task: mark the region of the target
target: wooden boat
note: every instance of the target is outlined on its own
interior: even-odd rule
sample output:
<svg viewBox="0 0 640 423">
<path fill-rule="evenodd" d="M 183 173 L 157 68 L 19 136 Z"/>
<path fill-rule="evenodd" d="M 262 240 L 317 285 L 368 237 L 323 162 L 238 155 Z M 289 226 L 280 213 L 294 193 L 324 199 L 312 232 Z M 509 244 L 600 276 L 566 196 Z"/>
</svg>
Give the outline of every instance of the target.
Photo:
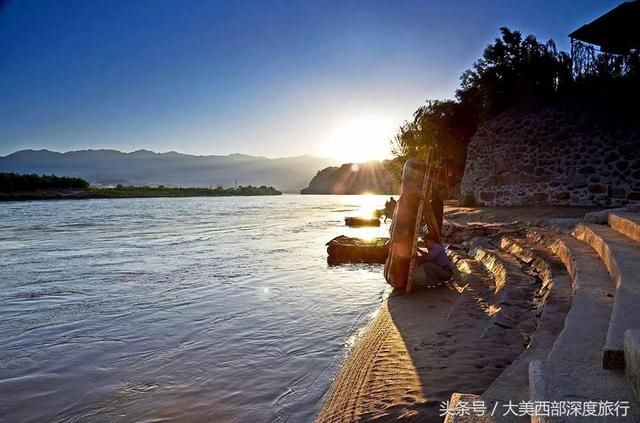
<svg viewBox="0 0 640 423">
<path fill-rule="evenodd" d="M 389 252 L 389 238 L 382 237 L 370 239 L 361 239 L 342 235 L 333 239 L 327 243 L 328 262 L 331 264 L 350 263 L 385 263 Z"/>
<path fill-rule="evenodd" d="M 380 218 L 373 218 L 351 217 L 345 217 L 345 225 L 352 227 L 375 226 L 380 226 Z"/>
</svg>

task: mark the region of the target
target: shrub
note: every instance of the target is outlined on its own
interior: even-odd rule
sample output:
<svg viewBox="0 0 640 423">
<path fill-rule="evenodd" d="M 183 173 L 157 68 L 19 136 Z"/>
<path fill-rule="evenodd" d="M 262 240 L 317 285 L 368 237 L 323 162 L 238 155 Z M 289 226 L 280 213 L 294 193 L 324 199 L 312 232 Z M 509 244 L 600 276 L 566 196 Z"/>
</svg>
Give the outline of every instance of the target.
<svg viewBox="0 0 640 423">
<path fill-rule="evenodd" d="M 475 207 L 477 206 L 477 202 L 475 197 L 472 193 L 468 193 L 463 196 L 463 198 L 461 202 L 461 206 L 466 207 Z"/>
</svg>

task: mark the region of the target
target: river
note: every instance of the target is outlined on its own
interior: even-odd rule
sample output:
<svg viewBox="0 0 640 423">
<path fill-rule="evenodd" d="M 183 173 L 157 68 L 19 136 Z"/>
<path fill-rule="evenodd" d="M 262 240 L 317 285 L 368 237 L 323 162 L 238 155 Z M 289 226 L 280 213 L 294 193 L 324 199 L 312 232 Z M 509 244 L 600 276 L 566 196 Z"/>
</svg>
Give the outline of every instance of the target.
<svg viewBox="0 0 640 423">
<path fill-rule="evenodd" d="M 343 216 L 383 207 L 385 196 L 311 196 L 285 195 L 270 197 L 236 197 L 87 200 L 0 203 L 0 421 L 227 421 L 231 422 L 312 421 L 344 357 L 388 293 L 380 265 L 327 266 L 325 242 L 340 234 L 362 236 L 385 235 L 389 228 L 353 229 L 344 227 Z"/>
</svg>

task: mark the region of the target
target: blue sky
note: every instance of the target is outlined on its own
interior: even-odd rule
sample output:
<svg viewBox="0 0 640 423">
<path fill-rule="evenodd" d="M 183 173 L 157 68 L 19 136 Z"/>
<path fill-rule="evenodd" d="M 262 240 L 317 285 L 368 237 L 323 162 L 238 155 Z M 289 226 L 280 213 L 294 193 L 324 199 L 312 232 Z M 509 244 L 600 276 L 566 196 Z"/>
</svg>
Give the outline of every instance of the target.
<svg viewBox="0 0 640 423">
<path fill-rule="evenodd" d="M 245 1 L 165 0 L 55 1 L 9 0 L 0 11 L 0 155 L 27 148 L 63 151 L 90 148 L 111 148 L 129 151 L 140 149 L 206 154 L 244 153 L 276 157 L 308 154 L 337 156 L 339 144 L 348 142 L 331 134 L 352 134 L 371 122 L 377 136 L 385 138 L 427 98 L 452 98 L 460 74 L 481 54 L 483 47 L 498 35 L 498 27 L 505 25 L 545 40 L 553 38 L 561 48 L 568 49 L 567 33 L 617 5 L 619 1 L 597 0 L 563 1 L 445 0 L 403 1 Z"/>
</svg>

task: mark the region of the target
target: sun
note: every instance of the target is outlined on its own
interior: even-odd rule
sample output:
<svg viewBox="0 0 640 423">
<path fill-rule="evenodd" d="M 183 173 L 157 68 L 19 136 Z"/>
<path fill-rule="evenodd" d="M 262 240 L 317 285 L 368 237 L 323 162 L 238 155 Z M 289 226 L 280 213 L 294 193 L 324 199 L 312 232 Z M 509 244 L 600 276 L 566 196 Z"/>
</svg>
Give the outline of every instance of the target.
<svg viewBox="0 0 640 423">
<path fill-rule="evenodd" d="M 390 143 L 396 129 L 391 119 L 375 116 L 361 116 L 356 118 L 342 122 L 330 130 L 323 150 L 324 154 L 334 157 L 344 163 L 358 163 L 373 160 L 383 160 L 390 157 Z"/>
</svg>

